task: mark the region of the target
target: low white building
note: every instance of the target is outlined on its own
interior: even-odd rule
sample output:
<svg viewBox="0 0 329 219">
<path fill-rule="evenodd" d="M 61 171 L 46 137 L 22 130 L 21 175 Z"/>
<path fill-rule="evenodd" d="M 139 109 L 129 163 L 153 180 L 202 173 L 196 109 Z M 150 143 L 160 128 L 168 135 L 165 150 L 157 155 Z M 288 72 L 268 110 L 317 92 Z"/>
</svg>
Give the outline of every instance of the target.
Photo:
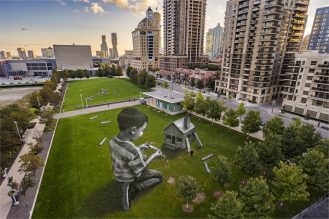
<svg viewBox="0 0 329 219">
<path fill-rule="evenodd" d="M 76 45 L 72 44 L 74 45 L 55 45 L 53 46 L 54 50 L 54 53 L 56 61 L 57 69 L 60 70 L 66 70 L 64 69 L 70 70 L 85 69 L 89 70 L 93 69 L 93 65 L 91 47 L 90 45 Z"/>
<path fill-rule="evenodd" d="M 287 111 L 317 119 L 324 121 L 329 122 L 329 54 L 319 54 L 318 51 L 307 51 L 300 54 L 296 54 L 295 64 L 292 67 L 292 74 L 298 74 L 296 84 L 293 95 L 291 99 L 286 98 L 283 102 L 283 106 Z"/>
</svg>

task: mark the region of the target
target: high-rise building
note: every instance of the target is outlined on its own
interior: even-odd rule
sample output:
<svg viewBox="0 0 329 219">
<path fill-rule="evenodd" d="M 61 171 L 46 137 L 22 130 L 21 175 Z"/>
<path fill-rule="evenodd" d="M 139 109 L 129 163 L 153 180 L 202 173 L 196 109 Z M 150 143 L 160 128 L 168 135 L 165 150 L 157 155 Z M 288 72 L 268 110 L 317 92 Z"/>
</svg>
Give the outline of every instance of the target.
<svg viewBox="0 0 329 219">
<path fill-rule="evenodd" d="M 32 50 L 28 50 L 27 52 L 29 60 L 30 59 L 34 59 L 35 58 L 34 53 Z"/>
<path fill-rule="evenodd" d="M 109 58 L 113 59 L 113 49 L 111 48 L 109 48 L 109 52 L 108 55 L 109 53 Z"/>
<path fill-rule="evenodd" d="M 216 82 L 215 90 L 223 95 L 246 100 L 257 103 L 265 103 L 277 98 L 280 93 L 280 88 L 285 86 L 288 79 L 291 65 L 294 60 L 294 56 L 299 52 L 300 44 L 304 31 L 305 23 L 307 15 L 309 0 L 228 0 L 226 8 L 222 67 L 219 79 Z"/>
<path fill-rule="evenodd" d="M 7 59 L 11 59 L 12 57 L 10 52 L 6 52 L 6 57 Z"/>
<path fill-rule="evenodd" d="M 223 38 L 224 29 L 219 24 L 214 28 L 209 29 L 206 35 L 206 54 L 211 58 L 216 58 L 220 56 L 222 52 L 221 51 L 221 46 Z"/>
<path fill-rule="evenodd" d="M 163 6 L 164 48 L 164 56 L 160 58 L 160 67 L 161 71 L 174 71 L 178 68 L 185 68 L 191 65 L 207 64 L 208 61 L 208 57 L 203 55 L 204 47 L 205 18 L 206 12 L 206 0 L 164 0 Z"/>
<path fill-rule="evenodd" d="M 0 51 L 0 59 L 6 59 L 7 58 L 6 53 L 5 51 Z"/>
<path fill-rule="evenodd" d="M 118 54 L 117 43 L 118 45 L 117 40 L 117 34 L 115 33 L 111 33 L 112 47 L 113 53 L 112 57 L 115 59 L 116 59 L 120 56 Z"/>
<path fill-rule="evenodd" d="M 27 59 L 27 57 L 26 52 L 24 48 L 17 48 L 18 55 L 20 59 Z"/>
<path fill-rule="evenodd" d="M 52 58 L 54 57 L 54 53 L 52 47 L 47 47 L 49 48 L 41 48 L 41 51 L 42 57 L 47 58 Z"/>
<path fill-rule="evenodd" d="M 295 63 L 291 67 L 292 71 L 290 73 L 296 76 L 296 85 L 293 92 L 291 93 L 292 99 L 285 98 L 282 105 L 287 111 L 302 115 L 308 115 L 309 117 L 319 119 L 324 121 L 329 122 L 329 54 L 322 54 L 317 51 L 313 51 L 309 50 L 300 54 L 296 54 L 295 59 Z"/>
<path fill-rule="evenodd" d="M 329 53 L 329 5 L 328 7 L 318 8 L 316 12 L 314 20 L 310 39 L 308 49 L 311 50 L 319 50 L 321 54 L 322 53 Z"/>
<path fill-rule="evenodd" d="M 143 70 L 143 69 L 147 70 L 157 68 L 159 68 L 159 50 L 161 42 L 160 41 L 160 13 L 156 12 L 153 12 L 151 8 L 148 8 L 146 12 L 146 17 L 140 21 L 136 29 L 132 32 L 133 48 L 133 58 L 131 61 L 131 66 L 139 70 Z"/>
<path fill-rule="evenodd" d="M 109 58 L 108 48 L 106 40 L 106 36 L 104 35 L 102 35 L 102 42 L 100 48 L 101 46 L 101 52 L 103 52 L 103 56 L 105 56 L 102 58 Z"/>
<path fill-rule="evenodd" d="M 300 47 L 300 53 L 303 51 L 308 50 L 308 46 L 310 37 L 310 34 L 306 35 L 305 37 L 303 37 Z"/>
</svg>

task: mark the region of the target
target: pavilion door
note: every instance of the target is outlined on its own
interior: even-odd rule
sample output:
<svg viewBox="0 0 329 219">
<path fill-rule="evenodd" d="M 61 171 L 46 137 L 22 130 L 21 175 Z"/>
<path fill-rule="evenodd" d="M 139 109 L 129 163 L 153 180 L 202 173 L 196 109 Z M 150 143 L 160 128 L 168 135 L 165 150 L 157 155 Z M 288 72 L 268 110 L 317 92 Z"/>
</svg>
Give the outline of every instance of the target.
<svg viewBox="0 0 329 219">
<path fill-rule="evenodd" d="M 172 144 L 175 144 L 175 139 L 176 139 L 173 135 L 172 137 Z"/>
</svg>

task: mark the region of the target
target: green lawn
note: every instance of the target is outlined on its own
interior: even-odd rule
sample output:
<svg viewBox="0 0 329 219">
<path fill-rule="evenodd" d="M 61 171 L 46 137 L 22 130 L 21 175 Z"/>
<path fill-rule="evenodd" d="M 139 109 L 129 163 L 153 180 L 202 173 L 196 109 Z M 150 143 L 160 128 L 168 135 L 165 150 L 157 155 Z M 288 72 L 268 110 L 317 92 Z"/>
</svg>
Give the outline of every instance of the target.
<svg viewBox="0 0 329 219">
<path fill-rule="evenodd" d="M 85 99 L 87 97 L 93 96 L 93 100 L 88 102 L 89 105 L 96 104 L 105 103 L 123 100 L 126 100 L 130 98 L 135 98 L 139 97 L 141 91 L 146 91 L 140 88 L 135 84 L 131 82 L 127 79 L 109 78 L 100 78 L 98 79 L 89 79 L 80 81 L 78 80 L 69 82 L 63 106 L 63 110 L 70 111 L 78 109 L 76 106 L 81 104 L 81 100 L 80 93 L 82 96 L 85 104 L 86 104 Z M 101 89 L 108 89 L 109 94 L 101 95 L 99 93 Z"/>
<path fill-rule="evenodd" d="M 110 111 L 62 119 L 59 122 L 34 211 L 33 218 L 84 218 L 88 217 L 97 218 L 122 218 L 203 218 L 207 217 L 211 203 L 215 201 L 211 194 L 215 190 L 238 189 L 239 182 L 245 177 L 239 170 L 235 169 L 229 187 L 222 188 L 206 173 L 200 158 L 212 153 L 216 155 L 221 154 L 227 156 L 232 162 L 238 146 L 244 144 L 245 136 L 198 118 L 192 117 L 192 122 L 196 125 L 198 134 L 204 145 L 203 149 L 194 149 L 194 154 L 192 158 L 185 150 L 176 154 L 164 149 L 167 160 L 160 159 L 151 164 L 151 168 L 161 171 L 165 179 L 163 183 L 139 195 L 133 202 L 129 212 L 121 211 L 120 191 L 116 184 L 112 173 L 110 153 L 108 143 L 109 139 L 116 135 L 118 128 L 115 120 L 120 109 Z M 206 195 L 206 202 L 199 204 L 194 204 L 194 213 L 186 214 L 182 210 L 183 199 L 179 196 L 175 185 L 169 185 L 166 181 L 171 176 L 177 180 L 180 175 L 191 175 L 196 177 Z M 143 137 L 135 143 L 140 144 L 150 140 L 156 147 L 162 147 L 163 139 L 163 128 L 183 115 L 171 116 L 148 107 L 140 106 L 138 108 L 147 114 L 149 118 L 149 125 Z M 286 217 L 291 216 L 308 204 L 304 202 L 286 212 L 278 212 L 275 216 Z M 109 137 L 102 147 L 97 145 L 104 137 Z M 214 166 L 216 159 L 212 157 L 209 161 L 210 168 Z M 100 122 L 111 120 L 109 124 L 101 125 Z M 96 115 L 100 116 L 93 120 L 88 119 Z"/>
</svg>

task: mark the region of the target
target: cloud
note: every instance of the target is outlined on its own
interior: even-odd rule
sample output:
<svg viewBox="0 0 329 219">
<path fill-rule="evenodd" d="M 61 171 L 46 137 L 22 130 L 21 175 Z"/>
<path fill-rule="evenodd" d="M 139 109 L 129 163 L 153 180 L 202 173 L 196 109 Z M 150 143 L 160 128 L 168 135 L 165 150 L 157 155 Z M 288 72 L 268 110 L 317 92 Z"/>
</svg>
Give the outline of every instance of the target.
<svg viewBox="0 0 329 219">
<path fill-rule="evenodd" d="M 77 2 L 86 3 L 86 4 L 90 3 L 90 0 L 73 0 L 73 2 Z"/>
<path fill-rule="evenodd" d="M 104 3 L 116 5 L 118 7 L 123 9 L 127 9 L 129 5 L 128 0 L 102 0 Z"/>
<path fill-rule="evenodd" d="M 91 11 L 96 14 L 106 14 L 106 12 L 103 8 L 102 6 L 97 3 L 93 2 L 90 7 Z"/>
<path fill-rule="evenodd" d="M 56 3 L 57 1 L 60 5 L 64 6 L 68 4 L 63 0 L 56 0 Z"/>
<path fill-rule="evenodd" d="M 136 14 L 145 13 L 145 12 L 149 6 L 150 7 L 154 9 L 161 6 L 160 0 L 102 0 L 103 2 L 107 4 L 111 4 L 116 6 L 119 8 L 129 10 Z"/>
</svg>

